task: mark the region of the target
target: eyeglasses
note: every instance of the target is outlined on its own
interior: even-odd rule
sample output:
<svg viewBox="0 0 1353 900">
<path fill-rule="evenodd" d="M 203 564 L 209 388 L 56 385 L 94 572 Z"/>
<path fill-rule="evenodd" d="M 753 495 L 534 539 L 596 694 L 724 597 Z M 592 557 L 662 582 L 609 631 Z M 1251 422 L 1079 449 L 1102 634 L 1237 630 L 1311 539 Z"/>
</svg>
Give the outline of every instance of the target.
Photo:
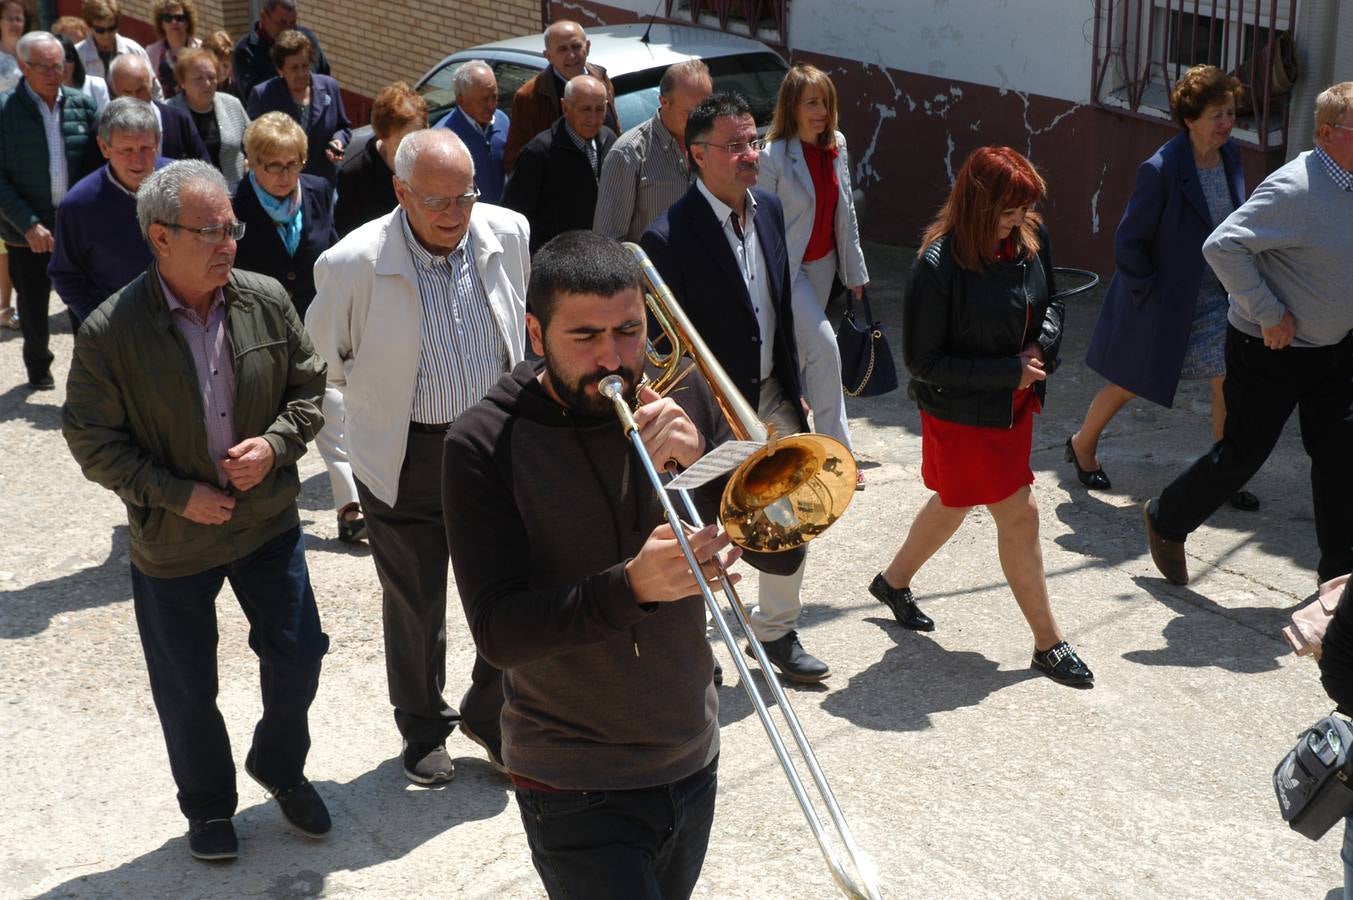
<svg viewBox="0 0 1353 900">
<path fill-rule="evenodd" d="M 93 32 L 101 35 L 114 33 L 118 31 L 118 25 L 116 21 L 111 26 L 103 26 L 91 25 Z"/>
<path fill-rule="evenodd" d="M 237 241 L 243 238 L 246 230 L 246 223 L 236 221 L 228 224 L 219 223 L 198 228 L 157 220 L 157 223 L 169 229 L 190 232 L 206 243 L 214 245 L 222 243 L 227 236 Z"/>
<path fill-rule="evenodd" d="M 759 138 L 751 141 L 739 141 L 720 144 L 703 141 L 698 141 L 693 143 L 721 149 L 732 156 L 739 156 L 751 151 L 762 151 L 766 145 L 766 141 Z"/>
<path fill-rule="evenodd" d="M 442 212 L 449 208 L 453 202 L 460 211 L 468 211 L 479 198 L 481 194 L 477 188 L 463 194 L 453 197 L 424 197 L 414 192 L 408 182 L 400 179 L 406 190 L 420 201 L 420 203 L 432 212 Z"/>
<path fill-rule="evenodd" d="M 1353 131 L 1353 126 L 1343 125 L 1345 124 L 1330 123 L 1331 127 L 1337 129 L 1342 130 Z"/>
<path fill-rule="evenodd" d="M 51 75 L 63 74 L 67 62 L 47 64 L 29 62 L 24 64 L 29 68 L 41 73 Z"/>
<path fill-rule="evenodd" d="M 166 23 L 186 23 L 189 17 L 184 13 L 165 13 L 160 16 L 160 21 Z"/>
<path fill-rule="evenodd" d="M 285 174 L 289 175 L 301 171 L 306 161 L 302 160 L 290 163 L 272 162 L 263 165 L 262 168 L 270 175 L 276 176 Z"/>
</svg>

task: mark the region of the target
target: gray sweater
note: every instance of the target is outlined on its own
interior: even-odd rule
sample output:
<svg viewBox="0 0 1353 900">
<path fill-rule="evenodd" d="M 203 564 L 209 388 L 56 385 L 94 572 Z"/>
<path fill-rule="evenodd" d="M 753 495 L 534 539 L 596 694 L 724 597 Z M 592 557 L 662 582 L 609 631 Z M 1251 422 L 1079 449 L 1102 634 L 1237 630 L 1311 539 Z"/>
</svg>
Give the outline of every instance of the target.
<svg viewBox="0 0 1353 900">
<path fill-rule="evenodd" d="M 1203 254 L 1230 295 L 1229 323 L 1250 336 L 1262 337 L 1262 328 L 1277 326 L 1285 312 L 1291 312 L 1297 324 L 1293 347 L 1319 347 L 1337 344 L 1353 330 L 1353 201 L 1353 192 L 1341 190 L 1314 151 L 1307 151 L 1272 173 L 1261 183 L 1248 200 L 1216 228 L 1203 245 Z"/>
</svg>

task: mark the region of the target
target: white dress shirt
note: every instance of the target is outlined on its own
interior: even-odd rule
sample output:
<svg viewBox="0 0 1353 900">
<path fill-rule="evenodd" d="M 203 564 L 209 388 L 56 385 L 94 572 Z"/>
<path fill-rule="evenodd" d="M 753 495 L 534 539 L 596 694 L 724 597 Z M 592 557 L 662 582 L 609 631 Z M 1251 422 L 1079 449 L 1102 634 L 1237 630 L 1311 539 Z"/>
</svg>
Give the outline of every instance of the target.
<svg viewBox="0 0 1353 900">
<path fill-rule="evenodd" d="M 770 283 L 760 244 L 756 236 L 756 201 L 748 191 L 745 200 L 745 220 L 741 227 L 740 238 L 733 224 L 734 210 L 710 192 L 702 179 L 697 178 L 696 184 L 722 224 L 723 233 L 736 259 L 758 322 L 761 337 L 760 350 L 760 377 L 763 382 L 772 375 L 775 334 L 777 319 L 770 291 Z"/>
</svg>

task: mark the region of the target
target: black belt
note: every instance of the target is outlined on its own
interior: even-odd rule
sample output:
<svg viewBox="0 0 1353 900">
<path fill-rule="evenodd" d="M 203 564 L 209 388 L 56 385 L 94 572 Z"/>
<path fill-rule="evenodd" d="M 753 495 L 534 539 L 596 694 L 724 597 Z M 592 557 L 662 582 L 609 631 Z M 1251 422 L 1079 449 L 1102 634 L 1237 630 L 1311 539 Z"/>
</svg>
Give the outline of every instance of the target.
<svg viewBox="0 0 1353 900">
<path fill-rule="evenodd" d="M 411 431 L 419 433 L 434 434 L 444 434 L 450 426 L 451 423 L 424 423 L 411 421 L 409 427 Z"/>
</svg>

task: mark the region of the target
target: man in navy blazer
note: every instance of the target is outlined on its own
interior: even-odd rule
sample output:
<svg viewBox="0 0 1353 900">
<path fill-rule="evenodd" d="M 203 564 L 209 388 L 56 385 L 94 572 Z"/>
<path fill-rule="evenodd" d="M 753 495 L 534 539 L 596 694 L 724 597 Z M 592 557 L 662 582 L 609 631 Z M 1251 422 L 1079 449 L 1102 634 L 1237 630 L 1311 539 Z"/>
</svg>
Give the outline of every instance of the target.
<svg viewBox="0 0 1353 900">
<path fill-rule="evenodd" d="M 807 431 L 792 317 L 790 273 L 782 205 L 774 195 L 754 188 L 759 169 L 756 124 L 746 100 L 736 93 L 720 92 L 702 101 L 689 116 L 686 132 L 689 162 L 698 179 L 692 188 L 650 226 L 639 241 L 695 327 L 745 399 L 783 436 Z M 815 683 L 829 676 L 829 667 L 803 650 L 795 629 L 801 608 L 800 591 L 807 554 L 802 549 L 748 561 L 762 569 L 757 606 L 751 612 L 753 631 L 785 679 Z"/>
<path fill-rule="evenodd" d="M 152 100 L 152 74 L 146 60 L 134 54 L 123 54 L 116 57 L 110 67 L 108 82 L 111 98 L 130 97 L 151 104 L 160 123 L 161 129 L 160 155 L 170 160 L 197 159 L 211 163 L 210 155 L 192 120 L 186 112 L 162 102 Z"/>
<path fill-rule="evenodd" d="M 508 116 L 498 109 L 498 92 L 496 78 L 491 67 L 481 60 L 471 60 L 461 65 L 452 76 L 457 105 L 434 126 L 445 127 L 456 133 L 467 147 L 473 160 L 475 185 L 482 202 L 498 205 L 502 198 L 504 182 L 503 152 L 510 124 Z"/>
</svg>

